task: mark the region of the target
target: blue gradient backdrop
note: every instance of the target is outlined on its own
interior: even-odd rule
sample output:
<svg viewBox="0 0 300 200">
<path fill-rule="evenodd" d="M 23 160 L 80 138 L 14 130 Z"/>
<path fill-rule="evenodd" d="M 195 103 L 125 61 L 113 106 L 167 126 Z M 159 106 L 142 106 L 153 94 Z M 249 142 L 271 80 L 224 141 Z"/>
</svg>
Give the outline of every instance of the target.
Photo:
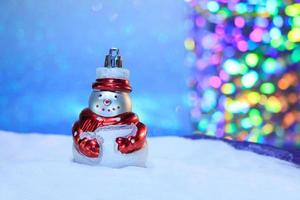
<svg viewBox="0 0 300 200">
<path fill-rule="evenodd" d="M 183 44 L 185 33 L 185 3 L 181 1 L 166 0 L 162 1 L 158 0 L 147 1 L 135 0 L 92 1 L 88 0 L 64 0 L 60 1 L 46 0 L 2 0 L 0 4 L 0 87 L 1 91 L 0 102 L 0 129 L 25 133 L 32 132 L 70 134 L 71 125 L 77 118 L 80 111 L 87 106 L 88 99 L 92 83 L 95 79 L 95 68 L 103 64 L 104 57 L 110 47 L 119 47 L 123 56 L 124 64 L 131 72 L 132 95 L 134 110 L 149 127 L 150 135 L 181 135 L 190 134 L 190 127 L 186 83 L 188 71 L 184 66 L 184 58 L 185 54 Z"/>
</svg>

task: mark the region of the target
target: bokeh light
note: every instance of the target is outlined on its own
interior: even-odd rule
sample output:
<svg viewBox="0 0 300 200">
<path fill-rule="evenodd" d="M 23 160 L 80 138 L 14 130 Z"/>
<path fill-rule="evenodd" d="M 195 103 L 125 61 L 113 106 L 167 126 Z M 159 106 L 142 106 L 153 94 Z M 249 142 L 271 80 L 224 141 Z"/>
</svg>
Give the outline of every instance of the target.
<svg viewBox="0 0 300 200">
<path fill-rule="evenodd" d="M 225 0 L 193 0 L 189 2 L 191 15 L 188 20 L 194 24 L 186 41 L 193 41 L 191 45 L 185 45 L 186 49 L 190 51 L 187 57 L 193 56 L 197 60 L 201 60 L 201 67 L 194 66 L 190 86 L 193 92 L 192 110 L 197 111 L 198 115 L 192 116 L 196 133 L 233 140 L 265 143 L 281 147 L 284 146 L 300 148 L 300 44 L 300 4 L 295 1 L 271 0 L 262 1 L 244 0 L 229 1 Z M 201 21 L 201 26 L 197 26 L 199 17 Z M 218 58 L 216 62 L 209 58 Z"/>
</svg>

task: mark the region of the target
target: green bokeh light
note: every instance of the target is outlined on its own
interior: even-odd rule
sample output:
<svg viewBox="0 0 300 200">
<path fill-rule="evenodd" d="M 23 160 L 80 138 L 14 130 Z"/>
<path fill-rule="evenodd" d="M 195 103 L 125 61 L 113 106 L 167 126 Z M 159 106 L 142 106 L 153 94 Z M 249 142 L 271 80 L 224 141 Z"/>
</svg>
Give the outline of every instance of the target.
<svg viewBox="0 0 300 200">
<path fill-rule="evenodd" d="M 254 126 L 258 126 L 262 124 L 263 120 L 261 116 L 261 114 L 259 110 L 257 109 L 251 109 L 249 112 L 249 117 L 252 125 Z"/>
<path fill-rule="evenodd" d="M 242 84 L 245 88 L 249 88 L 253 87 L 256 83 L 258 79 L 258 75 L 256 71 L 250 71 L 250 72 L 242 76 L 241 80 Z"/>
<path fill-rule="evenodd" d="M 265 94 L 271 94 L 275 92 L 275 85 L 273 83 L 267 82 L 265 83 L 263 83 L 260 87 L 260 91 Z"/>
<path fill-rule="evenodd" d="M 207 4 L 207 8 L 210 12 L 214 12 L 213 13 L 218 11 L 219 9 L 220 8 L 218 3 L 214 1 L 209 1 Z"/>
<path fill-rule="evenodd" d="M 248 53 L 245 58 L 245 60 L 248 66 L 249 65 L 251 67 L 255 67 L 258 63 L 259 59 L 258 55 L 255 53 Z"/>
<path fill-rule="evenodd" d="M 198 124 L 198 130 L 201 131 L 205 131 L 207 128 L 209 123 L 208 119 L 203 118 L 203 119 L 200 120 Z"/>
<path fill-rule="evenodd" d="M 279 69 L 280 67 L 278 63 L 275 59 L 271 58 L 267 58 L 267 60 L 266 58 L 262 65 L 262 68 L 265 73 L 270 74 L 276 73 Z"/>
<path fill-rule="evenodd" d="M 236 89 L 235 85 L 232 83 L 225 83 L 222 87 L 221 89 L 223 93 L 229 95 L 234 93 Z"/>
<path fill-rule="evenodd" d="M 233 59 L 229 59 L 224 62 L 223 67 L 226 72 L 231 75 L 236 75 L 240 74 L 243 70 L 243 66 L 237 61 Z"/>
<path fill-rule="evenodd" d="M 248 11 L 247 4 L 243 3 L 238 3 L 236 6 L 236 12 L 239 14 L 243 14 L 247 12 Z"/>
<path fill-rule="evenodd" d="M 237 127 L 235 123 L 228 123 L 230 124 L 226 124 L 225 129 L 224 131 L 229 134 L 235 134 L 237 130 Z"/>
<path fill-rule="evenodd" d="M 241 124 L 242 128 L 247 129 L 251 128 L 252 126 L 252 124 L 250 118 L 246 117 L 248 118 L 245 118 L 241 120 Z"/>
<path fill-rule="evenodd" d="M 294 50 L 291 55 L 291 59 L 293 63 L 295 63 L 300 62 L 300 49 L 294 49 Z"/>
</svg>

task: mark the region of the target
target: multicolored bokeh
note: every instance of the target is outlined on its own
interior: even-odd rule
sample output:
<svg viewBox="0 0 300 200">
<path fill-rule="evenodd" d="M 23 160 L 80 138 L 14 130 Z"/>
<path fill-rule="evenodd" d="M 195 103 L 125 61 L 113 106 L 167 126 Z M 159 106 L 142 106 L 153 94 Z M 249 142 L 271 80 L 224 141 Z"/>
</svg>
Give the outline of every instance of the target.
<svg viewBox="0 0 300 200">
<path fill-rule="evenodd" d="M 300 19 L 300 3 L 296 1 L 270 0 L 250 0 L 246 1 L 232 0 L 188 0 L 190 15 L 188 21 L 190 32 L 184 43 L 185 47 L 188 51 L 187 62 L 191 67 L 192 77 L 189 83 L 191 90 L 191 100 L 192 104 L 191 117 L 195 125 L 196 133 L 234 140 L 269 144 L 279 147 L 285 147 L 300 148 Z"/>
</svg>

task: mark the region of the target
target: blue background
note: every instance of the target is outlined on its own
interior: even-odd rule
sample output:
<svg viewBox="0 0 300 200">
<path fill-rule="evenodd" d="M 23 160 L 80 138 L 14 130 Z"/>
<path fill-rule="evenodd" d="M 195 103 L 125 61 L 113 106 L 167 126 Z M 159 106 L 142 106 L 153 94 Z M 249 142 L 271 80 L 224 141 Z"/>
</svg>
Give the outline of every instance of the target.
<svg viewBox="0 0 300 200">
<path fill-rule="evenodd" d="M 165 0 L 150 0 L 146 1 L 136 0 L 91 1 L 87 0 L 63 0 L 59 1 L 47 0 L 24 0 L 18 1 L 12 0 L 0 1 L 0 87 L 1 91 L 0 102 L 0 129 L 25 133 L 32 132 L 70 134 L 71 127 L 82 109 L 86 107 L 91 89 L 91 85 L 95 78 L 95 68 L 103 65 L 104 57 L 110 47 L 119 47 L 123 56 L 124 66 L 131 71 L 131 84 L 133 88 L 132 95 L 134 110 L 149 127 L 150 135 L 181 135 L 190 134 L 191 129 L 189 116 L 187 82 L 188 68 L 184 67 L 185 51 L 183 45 L 184 38 L 186 34 L 186 6 L 183 1 Z"/>
</svg>

